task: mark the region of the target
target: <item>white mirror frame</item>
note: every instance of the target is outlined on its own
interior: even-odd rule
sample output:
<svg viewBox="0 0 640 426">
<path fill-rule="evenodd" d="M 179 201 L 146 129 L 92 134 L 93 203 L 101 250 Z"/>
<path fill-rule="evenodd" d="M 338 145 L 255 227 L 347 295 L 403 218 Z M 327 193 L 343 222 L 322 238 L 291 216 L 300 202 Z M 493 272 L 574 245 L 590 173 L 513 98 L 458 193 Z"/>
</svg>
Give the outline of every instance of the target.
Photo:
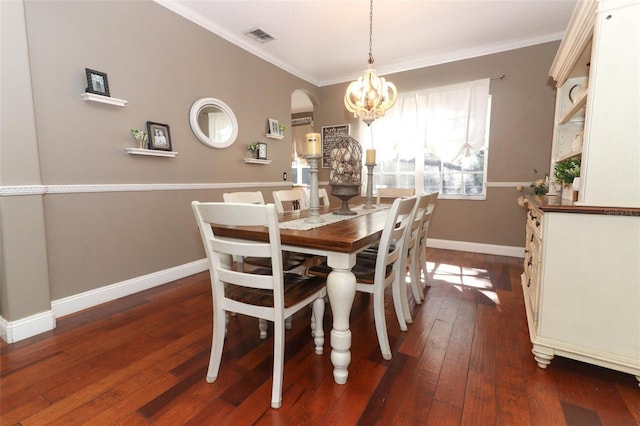
<svg viewBox="0 0 640 426">
<path fill-rule="evenodd" d="M 192 130 L 199 141 L 208 146 L 214 148 L 226 148 L 234 143 L 238 134 L 238 122 L 231 108 L 221 100 L 214 98 L 201 98 L 196 100 L 191 107 L 189 115 L 190 119 L 190 123 Z M 201 111 L 206 107 L 212 107 L 210 106 L 219 108 L 227 114 L 231 121 L 232 129 L 231 135 L 225 141 L 216 141 L 209 137 L 203 132 L 198 123 L 198 117 Z"/>
</svg>

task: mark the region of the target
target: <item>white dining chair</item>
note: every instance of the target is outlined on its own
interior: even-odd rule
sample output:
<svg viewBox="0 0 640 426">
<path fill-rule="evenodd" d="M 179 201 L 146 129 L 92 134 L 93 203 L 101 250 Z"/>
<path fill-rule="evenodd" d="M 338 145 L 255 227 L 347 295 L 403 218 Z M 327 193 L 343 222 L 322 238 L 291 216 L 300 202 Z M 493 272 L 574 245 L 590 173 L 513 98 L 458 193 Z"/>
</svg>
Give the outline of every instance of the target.
<svg viewBox="0 0 640 426">
<path fill-rule="evenodd" d="M 309 207 L 307 198 L 302 187 L 296 187 L 290 190 L 277 190 L 272 193 L 276 209 L 279 214 L 296 210 L 308 210 Z M 296 253 L 296 259 L 301 259 L 305 269 L 326 259 L 322 256 L 308 254 Z"/>
<path fill-rule="evenodd" d="M 245 192 L 239 192 L 223 193 L 223 199 L 225 202 L 236 203 L 265 204 L 265 201 L 263 195 L 261 191 L 249 191 Z"/>
<path fill-rule="evenodd" d="M 201 203 L 194 200 L 192 207 L 208 259 L 213 299 L 213 331 L 211 353 L 206 377 L 207 383 L 215 382 L 219 374 L 226 330 L 226 312 L 234 312 L 273 322 L 274 326 L 274 346 L 271 406 L 276 409 L 281 407 L 284 363 L 285 337 L 284 319 L 312 304 L 314 329 L 312 333 L 316 354 L 322 354 L 324 342 L 323 319 L 326 290 L 326 280 L 322 277 L 285 273 L 282 268 L 282 254 L 277 213 L 273 205 L 258 205 L 242 203 Z M 269 242 L 219 238 L 212 229 L 213 225 L 224 226 L 267 226 L 269 235 Z M 231 258 L 236 255 L 246 255 L 273 259 L 273 268 L 259 274 L 234 270 L 231 264 Z"/>
<path fill-rule="evenodd" d="M 309 206 L 303 190 L 301 187 L 298 187 L 287 190 L 277 190 L 272 192 L 274 203 L 279 214 L 289 211 L 296 210 L 305 210 L 309 209 Z"/>
<path fill-rule="evenodd" d="M 425 299 L 423 287 L 420 283 L 420 275 L 424 276 L 425 286 L 431 286 L 428 272 L 426 254 L 429 226 L 438 200 L 439 192 L 435 192 L 428 195 L 429 198 L 428 205 L 424 213 L 424 217 L 421 226 L 421 231 L 418 246 L 419 250 L 414 253 L 414 259 L 411 261 L 420 268 L 416 270 L 416 282 L 418 285 L 419 294 L 422 300 Z"/>
<path fill-rule="evenodd" d="M 368 293 L 373 295 L 374 320 L 380 349 L 384 359 L 390 360 L 392 356 L 388 336 L 384 307 L 384 295 L 385 289 L 391 286 L 395 312 L 401 330 L 406 331 L 407 327 L 403 310 L 401 292 L 404 291 L 406 296 L 406 288 L 402 288 L 406 271 L 404 255 L 404 250 L 407 233 L 410 229 L 413 220 L 414 208 L 417 200 L 414 196 L 406 198 L 396 198 L 388 212 L 385 224 L 378 247 L 377 255 L 373 258 L 368 255 L 356 255 L 356 265 L 351 269 L 356 278 L 356 290 Z M 309 268 L 310 274 L 326 277 L 331 270 L 324 262 L 323 264 Z"/>
<path fill-rule="evenodd" d="M 426 216 L 425 214 L 431 200 L 431 194 L 418 195 L 416 204 L 414 208 L 413 222 L 407 236 L 405 247 L 405 252 L 406 266 L 409 270 L 410 284 L 414 300 L 417 304 L 421 304 L 424 298 L 424 295 L 421 288 L 420 275 L 421 264 L 419 256 L 420 248 L 420 237 L 422 234 L 422 225 Z M 412 322 L 406 292 L 403 292 L 403 303 L 405 318 L 410 324 Z"/>
<path fill-rule="evenodd" d="M 319 188 L 318 191 L 319 203 L 319 207 L 326 207 L 330 206 L 330 201 L 328 193 L 326 189 L 327 188 Z M 310 207 L 311 206 L 310 199 L 310 190 L 308 187 L 304 187 L 303 189 L 307 205 Z"/>
<path fill-rule="evenodd" d="M 286 251 L 283 254 L 283 269 L 288 272 L 302 272 L 306 270 L 309 256 L 303 254 Z M 223 200 L 227 202 L 258 204 L 264 205 L 265 203 L 263 195 L 261 191 L 250 191 L 246 192 L 239 192 L 223 193 Z M 235 257 L 237 269 L 243 270 L 245 266 L 256 268 L 270 268 L 272 260 L 268 258 L 258 257 L 248 257 L 239 255 Z M 267 336 L 267 329 L 266 322 L 259 320 L 260 337 L 265 340 Z M 288 317 L 285 322 L 286 329 L 292 329 L 292 318 Z"/>
<path fill-rule="evenodd" d="M 224 193 L 223 198 L 225 202 L 238 203 L 261 204 L 264 205 L 265 203 L 263 195 L 261 191 L 251 191 L 249 192 L 238 192 Z M 285 252 L 283 256 L 284 262 L 283 266 L 285 271 L 292 271 L 298 269 L 302 272 L 305 268 L 303 264 L 307 260 L 307 256 L 292 252 Z M 271 267 L 271 260 L 263 258 L 250 258 L 238 256 L 236 259 L 239 268 L 243 268 L 245 264 L 251 266 L 266 268 Z"/>
<path fill-rule="evenodd" d="M 377 188 L 377 197 L 376 202 L 379 206 L 381 200 L 390 201 L 394 201 L 388 199 L 394 199 L 400 197 L 409 197 L 415 195 L 415 188 L 405 188 L 387 187 Z"/>
</svg>

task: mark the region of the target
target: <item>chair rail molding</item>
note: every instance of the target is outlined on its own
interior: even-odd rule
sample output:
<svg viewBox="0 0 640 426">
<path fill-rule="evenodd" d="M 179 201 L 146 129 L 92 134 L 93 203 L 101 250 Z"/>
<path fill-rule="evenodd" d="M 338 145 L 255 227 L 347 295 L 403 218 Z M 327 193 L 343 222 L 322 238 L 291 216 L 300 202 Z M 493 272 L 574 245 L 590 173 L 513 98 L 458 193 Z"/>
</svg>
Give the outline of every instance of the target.
<svg viewBox="0 0 640 426">
<path fill-rule="evenodd" d="M 272 187 L 292 187 L 290 182 L 275 181 L 273 182 L 237 182 L 215 183 L 186 183 L 174 184 L 170 183 L 156 184 L 85 184 L 63 185 L 28 185 L 0 186 L 0 196 L 13 196 L 34 195 L 57 194 L 84 193 L 119 192 L 167 191 L 184 190 L 199 190 L 249 188 Z"/>
</svg>

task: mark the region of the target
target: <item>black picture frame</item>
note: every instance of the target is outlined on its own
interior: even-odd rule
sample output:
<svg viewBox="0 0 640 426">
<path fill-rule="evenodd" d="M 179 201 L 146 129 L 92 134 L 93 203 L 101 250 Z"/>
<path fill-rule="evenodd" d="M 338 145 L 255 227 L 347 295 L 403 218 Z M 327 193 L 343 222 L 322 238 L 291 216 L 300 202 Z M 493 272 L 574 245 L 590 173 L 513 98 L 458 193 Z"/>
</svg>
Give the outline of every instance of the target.
<svg viewBox="0 0 640 426">
<path fill-rule="evenodd" d="M 261 159 L 266 160 L 267 158 L 267 144 L 265 143 L 260 143 L 262 142 L 258 143 L 257 159 Z"/>
<path fill-rule="evenodd" d="M 172 147 L 170 135 L 170 129 L 168 124 L 159 123 L 147 121 L 147 126 L 149 149 L 156 150 L 168 151 L 172 151 Z"/>
<path fill-rule="evenodd" d="M 86 77 L 87 81 L 87 88 L 84 90 L 88 93 L 91 93 L 108 97 L 110 97 L 110 93 L 109 88 L 107 74 L 103 72 L 85 68 Z"/>
</svg>

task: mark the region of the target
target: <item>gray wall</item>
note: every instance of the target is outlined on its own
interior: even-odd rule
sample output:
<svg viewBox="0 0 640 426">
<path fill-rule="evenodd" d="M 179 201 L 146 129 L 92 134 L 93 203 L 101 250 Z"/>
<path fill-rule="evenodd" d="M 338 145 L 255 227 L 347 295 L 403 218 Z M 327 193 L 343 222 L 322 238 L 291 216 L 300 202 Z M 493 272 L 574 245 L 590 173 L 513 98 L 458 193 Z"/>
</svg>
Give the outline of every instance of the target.
<svg viewBox="0 0 640 426">
<path fill-rule="evenodd" d="M 291 148 L 289 131 L 282 141 L 264 138 L 268 117 L 287 123 L 290 112 L 290 95 L 297 88 L 305 89 L 320 101 L 314 112 L 316 131 L 325 125 L 351 123 L 355 135 L 361 126 L 344 110 L 342 98 L 347 83 L 319 89 L 255 57 L 151 1 L 106 2 L 25 2 L 23 19 L 21 2 L 1 2 L 3 31 L 2 92 L 2 123 L 12 123 L 10 132 L 2 130 L 0 170 L 1 185 L 47 185 L 171 184 L 263 182 L 274 186 L 261 188 L 267 198 L 282 182 L 282 173 L 290 168 Z M 2 261 L 0 315 L 10 322 L 47 309 L 48 302 L 203 258 L 203 252 L 189 205 L 191 200 L 221 200 L 223 189 L 191 190 L 78 193 L 48 193 L 43 195 L 1 197 Z M 553 91 L 546 77 L 558 43 L 550 44 L 387 76 L 403 91 L 504 74 L 506 80 L 492 82 L 493 106 L 489 172 L 489 181 L 532 181 L 534 168 L 548 169 L 553 109 Z M 524 213 L 515 206 L 516 192 L 510 188 L 490 188 L 486 201 L 467 202 L 442 200 L 431 228 L 433 238 L 523 247 Z M 220 98 L 235 111 L 240 127 L 238 142 L 226 149 L 211 149 L 199 143 L 189 129 L 188 112 L 193 101 L 203 96 Z M 128 130 L 144 127 L 147 120 L 170 124 L 175 159 L 127 155 L 124 149 L 136 145 Z M 107 72 L 112 96 L 130 102 L 123 108 L 86 102 L 79 97 L 86 87 L 84 67 Z M 257 140 L 267 142 L 271 166 L 245 164 L 246 145 Z M 5 32 L 11 32 L 12 42 L 15 64 L 6 65 Z M 322 169 L 319 180 L 328 180 L 328 171 Z M 6 92 L 7 83 L 17 85 L 14 91 Z"/>
</svg>

